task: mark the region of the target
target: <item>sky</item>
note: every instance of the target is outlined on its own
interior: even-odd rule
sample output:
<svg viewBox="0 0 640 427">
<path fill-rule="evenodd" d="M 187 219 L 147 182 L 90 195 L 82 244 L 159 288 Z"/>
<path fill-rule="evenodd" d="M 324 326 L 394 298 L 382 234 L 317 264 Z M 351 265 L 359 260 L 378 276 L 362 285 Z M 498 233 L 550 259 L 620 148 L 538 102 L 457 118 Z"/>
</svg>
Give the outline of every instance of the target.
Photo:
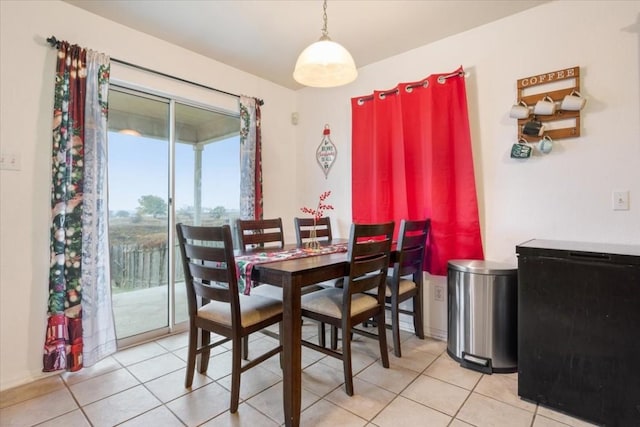
<svg viewBox="0 0 640 427">
<path fill-rule="evenodd" d="M 144 195 L 156 195 L 168 201 L 169 152 L 168 141 L 125 135 L 109 131 L 109 211 L 125 210 L 132 212 L 139 206 L 138 199 Z M 213 208 L 220 206 L 230 209 L 239 209 L 240 178 L 239 165 L 239 136 L 206 145 L 203 152 L 202 167 L 202 208 Z M 193 190 L 194 152 L 189 144 L 176 144 L 176 210 L 193 205 Z"/>
</svg>

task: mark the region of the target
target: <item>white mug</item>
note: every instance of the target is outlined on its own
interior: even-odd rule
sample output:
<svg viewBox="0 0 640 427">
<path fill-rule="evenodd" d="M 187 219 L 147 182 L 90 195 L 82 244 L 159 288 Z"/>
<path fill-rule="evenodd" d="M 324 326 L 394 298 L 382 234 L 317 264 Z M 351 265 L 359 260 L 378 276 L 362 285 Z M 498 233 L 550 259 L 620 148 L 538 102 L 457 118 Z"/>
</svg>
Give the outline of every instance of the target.
<svg viewBox="0 0 640 427">
<path fill-rule="evenodd" d="M 553 147 L 553 140 L 547 135 L 546 135 L 538 142 L 537 147 L 542 153 L 547 154 L 551 152 Z"/>
<path fill-rule="evenodd" d="M 553 115 L 556 109 L 556 105 L 552 98 L 546 96 L 537 102 L 534 108 L 534 115 Z"/>
<path fill-rule="evenodd" d="M 530 113 L 529 108 L 525 102 L 524 101 L 520 101 L 516 104 L 514 104 L 511 108 L 510 113 L 510 117 L 513 118 L 519 119 L 523 119 L 528 117 Z"/>
<path fill-rule="evenodd" d="M 561 109 L 568 111 L 579 111 L 585 106 L 586 102 L 586 98 L 583 98 L 579 92 L 574 90 L 570 94 L 565 96 L 561 104 Z"/>
</svg>

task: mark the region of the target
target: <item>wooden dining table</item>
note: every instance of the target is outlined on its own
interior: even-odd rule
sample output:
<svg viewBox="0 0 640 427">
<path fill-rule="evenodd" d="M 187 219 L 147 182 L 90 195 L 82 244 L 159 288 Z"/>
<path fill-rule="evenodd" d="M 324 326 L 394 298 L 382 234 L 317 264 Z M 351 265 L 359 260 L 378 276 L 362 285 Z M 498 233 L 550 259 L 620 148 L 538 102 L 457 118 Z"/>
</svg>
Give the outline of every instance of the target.
<svg viewBox="0 0 640 427">
<path fill-rule="evenodd" d="M 283 347 L 283 401 L 285 421 L 285 426 L 296 427 L 300 425 L 301 403 L 301 372 L 301 296 L 303 288 L 321 282 L 342 277 L 349 274 L 349 264 L 346 251 L 327 254 L 311 255 L 306 257 L 289 259 L 279 261 L 255 264 L 252 269 L 251 280 L 281 287 L 283 292 L 283 326 L 281 336 L 281 343 Z M 323 243 L 325 245 L 349 243 L 346 239 L 333 239 L 332 241 Z"/>
</svg>

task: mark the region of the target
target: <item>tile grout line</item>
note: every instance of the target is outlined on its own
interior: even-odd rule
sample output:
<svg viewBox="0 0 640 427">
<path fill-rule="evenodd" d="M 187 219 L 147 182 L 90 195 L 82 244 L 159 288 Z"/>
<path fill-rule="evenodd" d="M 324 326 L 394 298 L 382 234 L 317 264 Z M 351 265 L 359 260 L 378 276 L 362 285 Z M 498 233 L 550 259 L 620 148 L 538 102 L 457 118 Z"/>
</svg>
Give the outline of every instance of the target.
<svg viewBox="0 0 640 427">
<path fill-rule="evenodd" d="M 473 395 L 474 391 L 484 376 L 485 375 L 483 372 L 472 388 L 469 392 L 469 393 L 462 403 L 458 408 L 456 412 L 452 418 L 451 423 L 455 420 L 457 420 L 470 424 L 472 424 L 468 422 L 457 418 L 457 417 L 460 412 L 460 411 L 464 406 L 472 395 Z"/>
<path fill-rule="evenodd" d="M 93 424 L 86 413 L 83 406 L 79 403 L 76 397 L 65 380 L 63 379 L 61 374 L 59 374 L 61 380 L 71 396 L 87 422 L 88 422 L 90 426 L 93 426 Z M 62 415 L 59 415 L 57 418 Z"/>
<path fill-rule="evenodd" d="M 398 395 L 399 396 L 407 389 L 416 381 L 423 375 L 432 379 L 434 379 L 453 386 L 466 390 L 465 388 L 460 386 L 426 374 L 426 371 L 441 357 L 446 353 L 446 348 L 426 367 L 420 372 L 418 376 L 405 387 Z M 445 415 L 452 418 L 451 419 L 448 424 L 449 425 L 456 420 L 456 416 L 460 409 L 465 403 L 469 396 L 467 396 L 456 412 L 453 416 L 443 411 L 424 404 L 424 403 L 417 401 L 405 396 L 402 396 L 403 398 L 427 408 Z M 469 394 L 471 394 L 471 390 Z"/>
<path fill-rule="evenodd" d="M 152 411 L 163 406 L 184 425 L 185 422 L 166 405 L 166 404 L 196 390 L 192 389 L 184 394 L 175 398 L 168 402 L 164 402 L 159 398 L 148 388 L 147 383 L 154 380 L 167 376 L 183 368 L 180 368 L 153 378 L 146 382 L 139 380 L 129 369 L 129 367 L 144 363 L 162 355 L 171 354 L 183 361 L 185 361 L 178 357 L 174 352 L 182 349 L 183 347 L 172 350 L 155 341 L 153 341 L 165 350 L 161 355 L 152 355 L 147 358 L 125 366 L 122 362 L 114 357 L 115 364 L 119 367 L 99 375 L 84 379 L 75 384 L 80 384 L 91 379 L 103 376 L 122 368 L 136 380 L 138 384 L 131 387 L 89 403 L 86 406 L 123 392 L 139 385 L 143 385 L 146 390 L 160 403 L 148 410 L 121 422 L 122 423 L 129 421 Z M 444 356 L 444 350 L 439 353 L 431 352 L 424 352 L 436 357 L 420 371 L 414 371 L 418 375 L 406 385 L 397 393 L 382 387 L 383 389 L 393 393 L 393 397 L 390 402 L 385 405 L 368 419 L 364 418 L 348 409 L 337 404 L 327 399 L 327 396 L 344 385 L 344 381 L 321 396 L 317 395 L 318 399 L 311 404 L 310 407 L 322 400 L 329 404 L 346 411 L 358 418 L 363 420 L 367 423 L 373 423 L 373 419 L 386 409 L 387 409 L 392 402 L 396 401 L 399 396 L 419 378 L 423 375 L 427 376 L 426 371 L 440 358 Z M 278 384 L 282 379 L 280 378 L 276 383 L 245 399 L 241 399 L 241 403 L 245 403 L 250 407 L 268 419 L 278 423 L 278 421 L 272 418 L 258 409 L 249 402 L 250 399 Z M 81 406 L 70 388 L 70 385 L 58 374 L 66 389 L 68 389 L 77 406 L 81 411 L 86 420 L 93 425 L 89 419 L 84 409 L 85 407 Z M 470 395 L 474 393 L 483 376 L 481 376 L 474 385 L 469 394 L 456 413 L 451 419 L 450 423 L 454 421 L 460 410 L 468 400 Z M 365 365 L 355 373 L 354 377 L 373 365 L 380 362 L 380 356 Z M 216 379 L 206 375 L 211 381 L 228 391 L 225 386 L 218 382 L 229 375 Z M 305 369 L 323 362 L 326 356 L 315 360 L 305 367 Z M 227 410 L 203 422 L 208 422 L 229 411 Z M 478 393 L 493 400 L 504 403 L 516 408 L 522 409 L 509 404 L 482 394 Z M 413 401 L 416 403 L 441 413 L 442 412 L 421 403 Z M 58 417 L 62 416 L 72 411 L 58 415 Z M 366 379 L 360 379 L 364 382 L 368 382 Z M 410 335 L 405 341 L 412 338 Z M 198 389 L 208 385 L 206 384 L 198 388 Z M 231 350 L 227 349 L 222 354 Z M 392 349 L 387 349 L 391 353 Z M 447 416 L 451 415 L 442 413 Z M 443 381 L 450 384 L 448 381 Z M 333 369 L 333 367 L 327 366 Z M 272 373 L 269 369 L 266 369 Z M 407 398 L 409 400 L 414 400 Z"/>
<path fill-rule="evenodd" d="M 422 371 L 418 372 L 418 375 L 412 380 L 402 389 L 397 393 L 387 389 L 384 389 L 390 392 L 395 394 L 395 397 L 388 402 L 385 406 L 373 416 L 369 422 L 372 423 L 375 418 L 392 404 L 400 396 L 406 399 L 416 403 L 420 405 L 431 409 L 444 414 L 443 412 L 430 407 L 401 395 L 404 391 L 412 385 L 441 355 L 436 355 L 433 361 L 428 364 Z M 411 338 L 411 336 L 405 340 L 406 341 Z M 445 415 L 450 416 L 446 414 Z"/>
</svg>

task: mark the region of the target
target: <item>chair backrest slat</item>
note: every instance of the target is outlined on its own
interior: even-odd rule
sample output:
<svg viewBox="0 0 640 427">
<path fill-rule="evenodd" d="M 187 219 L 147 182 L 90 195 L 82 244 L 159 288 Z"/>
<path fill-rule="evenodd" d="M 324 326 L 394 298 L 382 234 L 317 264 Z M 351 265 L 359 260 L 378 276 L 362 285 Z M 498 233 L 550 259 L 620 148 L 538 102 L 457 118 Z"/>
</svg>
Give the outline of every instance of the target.
<svg viewBox="0 0 640 427">
<path fill-rule="evenodd" d="M 428 229 L 427 232 L 421 232 L 417 234 L 410 235 L 405 233 L 402 244 L 404 248 L 410 248 L 415 247 L 424 246 L 425 242 L 425 236 L 428 232 Z M 399 236 L 402 237 L 401 233 L 399 233 Z"/>
<path fill-rule="evenodd" d="M 187 256 L 191 259 L 201 259 L 211 261 L 224 262 L 226 258 L 225 248 L 219 247 L 215 247 L 199 246 L 192 244 L 186 244 L 185 248 Z"/>
<path fill-rule="evenodd" d="M 244 234 L 242 238 L 244 246 L 257 245 L 264 246 L 264 244 L 276 242 L 278 245 L 282 246 L 281 240 L 282 241 L 280 233 L 276 232 L 272 233 L 264 233 L 248 234 Z"/>
<path fill-rule="evenodd" d="M 199 307 L 198 302 L 198 296 L 205 302 L 210 300 L 229 303 L 233 321 L 240 322 L 240 310 L 237 277 L 231 230 L 228 225 L 217 227 L 202 227 L 176 224 L 178 242 L 180 248 L 187 292 L 188 309 L 190 317 L 195 316 Z"/>
<path fill-rule="evenodd" d="M 284 236 L 282 222 L 282 218 L 275 218 L 274 219 L 248 220 L 237 219 L 238 234 L 240 241 L 240 246 L 243 250 L 250 249 L 254 245 L 259 247 L 270 246 L 284 247 Z"/>
<path fill-rule="evenodd" d="M 354 278 L 371 274 L 371 273 L 386 267 L 383 263 L 388 262 L 388 258 L 383 255 L 378 254 L 372 257 L 369 256 L 360 258 L 352 263 L 352 267 L 353 269 L 352 274 Z"/>
<path fill-rule="evenodd" d="M 211 284 L 206 285 L 198 282 L 194 282 L 193 284 L 196 294 L 196 295 L 200 296 L 205 299 L 229 303 L 231 300 L 230 295 L 228 289 Z"/>
<path fill-rule="evenodd" d="M 394 265 L 394 280 L 396 284 L 401 276 L 414 275 L 414 281 L 418 280 L 422 282 L 422 274 L 426 243 L 430 229 L 430 219 L 412 221 L 404 220 L 401 223 L 397 248 L 398 256 Z"/>
<path fill-rule="evenodd" d="M 351 296 L 358 293 L 363 293 L 369 290 L 377 288 L 378 284 L 382 277 L 382 273 L 378 273 L 374 275 L 363 276 L 359 278 L 351 280 L 349 292 Z"/>
<path fill-rule="evenodd" d="M 230 279 L 229 275 L 230 273 L 226 266 L 227 265 L 211 266 L 199 265 L 193 262 L 190 262 L 189 267 L 190 273 L 192 277 L 202 280 L 210 282 L 229 283 Z"/>
<path fill-rule="evenodd" d="M 348 252 L 348 257 L 350 264 L 350 273 L 344 287 L 348 297 L 347 305 L 342 309 L 350 311 L 350 301 L 353 294 L 377 288 L 380 303 L 384 305 L 384 297 L 386 282 L 386 277 L 390 259 L 390 252 L 394 226 L 393 222 L 378 224 L 352 224 L 349 241 Z"/>
<path fill-rule="evenodd" d="M 358 253 L 358 257 L 364 257 L 378 254 L 386 250 L 386 246 L 391 243 L 386 240 L 375 240 L 361 241 L 357 243 Z"/>
<path fill-rule="evenodd" d="M 424 255 L 424 247 L 415 247 L 413 248 L 404 249 L 401 254 L 401 258 L 397 264 L 399 269 L 400 276 L 405 276 L 419 272 L 422 272 L 423 259 Z"/>
<path fill-rule="evenodd" d="M 330 218 L 328 217 L 323 217 L 316 220 L 313 218 L 302 218 L 296 217 L 294 220 L 294 224 L 296 235 L 297 245 L 301 246 L 310 239 L 311 230 L 315 227 L 317 240 L 322 241 L 332 241 L 332 232 Z"/>
</svg>

